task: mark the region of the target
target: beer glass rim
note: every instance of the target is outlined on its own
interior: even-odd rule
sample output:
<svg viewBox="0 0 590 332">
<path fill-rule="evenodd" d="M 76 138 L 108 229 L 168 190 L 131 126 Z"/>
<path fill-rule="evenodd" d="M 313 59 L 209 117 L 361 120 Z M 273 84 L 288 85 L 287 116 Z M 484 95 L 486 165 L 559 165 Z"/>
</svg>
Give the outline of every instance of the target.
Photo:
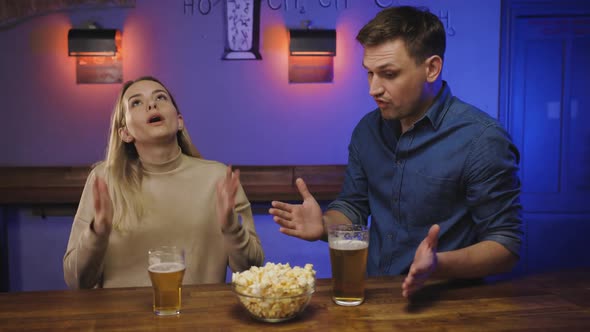
<svg viewBox="0 0 590 332">
<path fill-rule="evenodd" d="M 332 225 L 328 225 L 328 229 L 334 231 L 342 230 L 343 231 L 368 231 L 368 227 L 366 225 L 356 224 L 330 224 Z"/>
<path fill-rule="evenodd" d="M 180 247 L 176 246 L 172 246 L 164 245 L 163 246 L 159 246 L 153 247 L 148 249 L 148 254 L 150 254 L 158 252 L 177 252 L 181 253 L 184 252 L 184 249 Z"/>
</svg>

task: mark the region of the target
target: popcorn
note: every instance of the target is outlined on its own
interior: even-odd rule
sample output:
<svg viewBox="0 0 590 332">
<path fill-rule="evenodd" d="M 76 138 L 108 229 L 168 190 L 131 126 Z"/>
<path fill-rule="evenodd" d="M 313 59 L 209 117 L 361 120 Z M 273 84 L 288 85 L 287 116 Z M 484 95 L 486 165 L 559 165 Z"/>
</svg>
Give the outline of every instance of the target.
<svg viewBox="0 0 590 332">
<path fill-rule="evenodd" d="M 249 296 L 238 296 L 241 302 L 255 317 L 263 319 L 278 320 L 291 317 L 295 315 L 307 305 L 315 286 L 315 271 L 312 264 L 306 264 L 304 268 L 297 266 L 291 268 L 289 264 L 280 264 L 268 263 L 263 267 L 259 267 L 253 266 L 248 270 L 241 272 L 232 273 L 232 281 L 236 291 Z"/>
</svg>

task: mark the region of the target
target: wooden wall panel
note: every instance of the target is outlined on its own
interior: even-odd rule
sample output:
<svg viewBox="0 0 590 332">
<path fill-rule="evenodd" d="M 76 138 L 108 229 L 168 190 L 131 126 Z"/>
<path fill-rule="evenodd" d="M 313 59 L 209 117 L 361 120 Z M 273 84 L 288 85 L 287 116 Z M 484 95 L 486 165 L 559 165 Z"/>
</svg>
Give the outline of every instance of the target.
<svg viewBox="0 0 590 332">
<path fill-rule="evenodd" d="M 0 205 L 52 205 L 77 204 L 83 189 L 90 167 L 86 166 L 78 167 L 0 167 Z M 318 200 L 333 200 L 340 191 L 345 169 L 345 165 L 323 165 L 319 166 L 233 166 L 240 169 L 242 186 L 251 202 L 277 200 L 299 200 L 300 196 L 295 186 L 295 179 L 301 176 L 306 182 L 310 190 Z"/>
</svg>

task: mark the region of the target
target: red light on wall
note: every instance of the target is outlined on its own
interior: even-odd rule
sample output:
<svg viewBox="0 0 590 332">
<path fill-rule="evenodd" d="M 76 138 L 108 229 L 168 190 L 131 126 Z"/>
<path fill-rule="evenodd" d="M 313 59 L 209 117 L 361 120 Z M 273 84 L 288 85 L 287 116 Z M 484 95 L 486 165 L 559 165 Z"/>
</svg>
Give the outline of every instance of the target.
<svg viewBox="0 0 590 332">
<path fill-rule="evenodd" d="M 333 58 L 336 54 L 336 30 L 325 30 L 304 29 L 300 30 L 289 30 L 290 39 L 289 46 L 289 83 L 309 83 L 332 82 L 334 74 L 333 65 Z"/>
<path fill-rule="evenodd" d="M 289 56 L 289 83 L 328 83 L 333 81 L 333 57 L 329 56 Z"/>
<path fill-rule="evenodd" d="M 103 49 L 96 45 L 91 45 L 86 49 L 79 49 L 76 56 L 76 83 L 81 84 L 114 83 L 120 83 L 123 81 L 122 74 L 122 37 L 120 31 L 116 30 L 111 31 L 115 31 L 113 38 L 113 46 L 109 43 L 104 42 Z M 112 50 L 105 50 L 106 47 Z M 114 54 L 112 51 L 114 48 Z"/>
</svg>

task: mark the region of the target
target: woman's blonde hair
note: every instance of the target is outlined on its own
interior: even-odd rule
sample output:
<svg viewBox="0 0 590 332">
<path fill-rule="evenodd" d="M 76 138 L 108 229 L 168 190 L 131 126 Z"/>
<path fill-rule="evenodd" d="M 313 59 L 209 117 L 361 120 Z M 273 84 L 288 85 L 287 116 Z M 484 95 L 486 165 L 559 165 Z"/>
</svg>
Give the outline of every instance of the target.
<svg viewBox="0 0 590 332">
<path fill-rule="evenodd" d="M 143 174 L 140 160 L 134 144 L 123 142 L 119 134 L 119 129 L 126 127 L 125 118 L 126 108 L 123 96 L 130 86 L 139 81 L 153 81 L 161 85 L 167 90 L 172 103 L 178 112 L 178 107 L 172 95 L 164 85 L 156 78 L 148 76 L 125 82 L 119 94 L 112 114 L 108 145 L 106 153 L 105 166 L 105 179 L 108 185 L 114 211 L 113 222 L 113 228 L 124 231 L 137 224 L 143 215 L 144 207 L 139 195 Z M 194 157 L 201 158 L 200 154 L 192 142 L 185 126 L 177 132 L 177 141 L 182 153 Z"/>
</svg>

